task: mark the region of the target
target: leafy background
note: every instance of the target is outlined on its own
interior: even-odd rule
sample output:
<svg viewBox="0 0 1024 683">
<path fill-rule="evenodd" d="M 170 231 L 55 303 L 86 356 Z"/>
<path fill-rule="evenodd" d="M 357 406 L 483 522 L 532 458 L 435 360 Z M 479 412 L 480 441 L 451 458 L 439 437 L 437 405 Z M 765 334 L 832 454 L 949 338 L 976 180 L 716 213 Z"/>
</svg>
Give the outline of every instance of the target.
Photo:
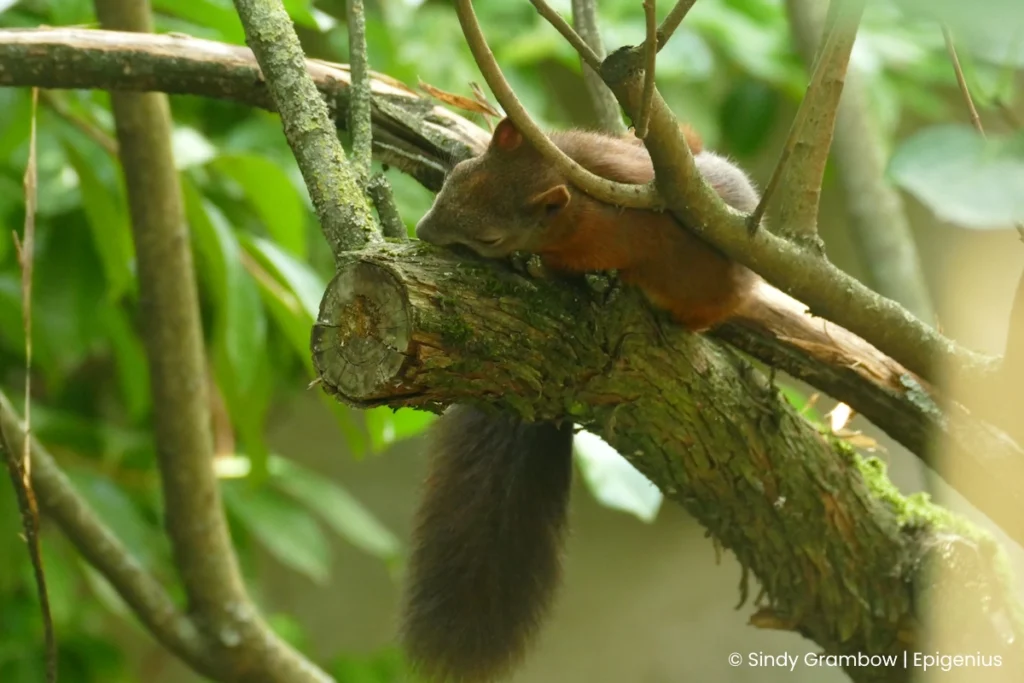
<svg viewBox="0 0 1024 683">
<path fill-rule="evenodd" d="M 432 418 L 414 411 L 354 411 L 305 392 L 312 373 L 307 339 L 332 264 L 276 116 L 225 102 L 173 96 L 175 155 L 183 185 L 201 295 L 221 474 L 234 538 L 257 600 L 267 582 L 299 575 L 320 586 L 336 571 L 330 547 L 340 539 L 398 575 L 404 552 L 401 536 L 369 511 L 367 494 L 279 452 L 268 435 L 268 424 L 298 401 L 317 401 L 334 419 L 332 443 L 354 459 L 394 458 L 392 445 L 419 434 Z M 168 545 L 162 532 L 147 370 L 137 324 L 138 288 L 123 184 L 115 155 L 109 97 L 104 92 L 45 92 L 38 113 L 39 202 L 34 305 L 33 415 L 36 434 L 52 449 L 83 494 L 149 570 L 173 586 Z M 1024 216 L 1024 139 L 1012 117 L 1024 59 L 1024 12 L 1014 3 L 992 2 L 988 11 L 908 1 L 871 4 L 853 57 L 892 155 L 891 178 L 941 220 L 970 229 L 1001 229 Z M 765 179 L 806 82 L 780 0 L 701 0 L 659 59 L 658 84 L 679 116 L 692 122 L 711 146 L 729 153 Z M 125 645 L 138 627 L 112 590 L 53 529 L 46 529 L 43 547 L 60 646 L 62 681 L 133 681 L 145 670 Z M 475 5 L 500 62 L 528 109 L 549 126 L 592 124 L 573 53 L 525 1 L 483 0 Z M 419 81 L 464 94 L 479 79 L 448 3 L 411 0 L 369 1 L 367 27 L 372 67 L 412 85 Z M 0 383 L 13 399 L 23 396 L 24 339 L 21 331 L 19 275 L 11 235 L 24 221 L 21 179 L 27 159 L 30 101 L 26 90 L 0 89 Z M 0 681 L 42 680 L 40 622 L 11 492 L 0 485 Z M 651 521 L 662 502 L 657 491 L 596 438 L 579 438 L 580 472 L 600 503 Z M 239 44 L 244 36 L 229 0 L 153 1 L 157 29 Z M 342 0 L 285 0 L 310 56 L 345 62 L 347 46 Z M 96 25 L 91 3 L 84 0 L 0 0 L 0 27 Z M 929 16 L 943 11 L 960 33 L 967 77 L 980 107 L 996 112 L 987 142 L 969 130 L 939 31 Z M 341 681 L 391 681 L 401 674 L 400 656 L 386 648 L 372 651 L 332 651 L 322 660 Z M 608 46 L 639 42 L 643 34 L 642 11 L 634 0 L 601 0 L 601 26 Z M 431 195 L 405 176 L 390 174 L 409 229 L 431 202 Z M 310 627 L 285 612 L 271 613 L 272 625 L 299 647 L 309 648 Z M 826 225 L 823 231 L 841 266 L 858 273 L 861 265 L 842 247 L 848 238 Z M 788 391 L 794 403 L 806 400 L 798 390 Z M 570 0 L 551 3 L 567 14 Z"/>
</svg>

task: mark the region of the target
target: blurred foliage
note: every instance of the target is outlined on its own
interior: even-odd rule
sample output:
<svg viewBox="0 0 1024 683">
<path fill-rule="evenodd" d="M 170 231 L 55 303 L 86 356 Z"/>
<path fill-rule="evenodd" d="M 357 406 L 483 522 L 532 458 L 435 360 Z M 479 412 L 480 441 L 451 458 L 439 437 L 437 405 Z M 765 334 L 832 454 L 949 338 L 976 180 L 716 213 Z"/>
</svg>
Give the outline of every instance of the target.
<svg viewBox="0 0 1024 683">
<path fill-rule="evenodd" d="M 258 583 L 257 546 L 291 569 L 319 582 L 331 574 L 329 540 L 331 533 L 395 568 L 403 555 L 399 542 L 342 484 L 272 454 L 265 438 L 268 417 L 313 379 L 307 340 L 332 265 L 276 116 L 225 102 L 178 96 L 171 98 L 176 128 L 174 141 L 196 261 L 212 381 L 226 406 L 236 447 L 218 462 L 243 464 L 223 486 L 233 533 L 250 583 Z M 161 527 L 148 372 L 136 318 L 138 295 L 133 247 L 106 93 L 45 92 L 38 121 L 39 203 L 35 282 L 33 396 L 36 434 L 54 451 L 84 495 L 139 559 L 160 578 L 172 579 L 169 548 Z M 871 3 L 854 54 L 890 149 L 895 149 L 906 131 L 925 128 L 908 139 L 896 156 L 893 177 L 946 219 L 980 227 L 1024 217 L 1021 137 L 984 143 L 964 129 L 928 126 L 966 118 L 933 16 L 944 18 L 966 36 L 961 51 L 969 83 L 980 106 L 1013 105 L 1023 59 L 1020 1 L 993 0 L 1001 15 L 956 2 Z M 759 154 L 773 155 L 807 79 L 790 41 L 782 0 L 701 0 L 659 58 L 659 87 L 679 116 L 692 122 L 712 146 L 745 160 Z M 64 539 L 48 527 L 43 546 L 60 645 L 63 682 L 137 680 L 131 654 L 118 648 L 116 633 L 140 630 L 106 582 L 86 566 Z M 479 0 L 476 8 L 499 60 L 525 104 L 544 123 L 555 126 L 591 123 L 576 57 L 525 0 Z M 413 85 L 420 79 L 445 90 L 468 94 L 468 82 L 479 80 L 449 3 L 430 0 L 378 0 L 368 3 L 367 31 L 372 68 Z M 28 150 L 29 93 L 0 88 L 0 385 L 15 399 L 22 395 L 24 354 L 18 273 L 10 235 L 24 223 L 21 178 Z M 0 485 L 0 681 L 42 680 L 40 621 L 10 490 Z M 601 501 L 649 520 L 660 505 L 660 494 L 595 442 L 579 442 L 581 470 Z M 384 451 L 390 443 L 421 432 L 432 416 L 382 408 L 361 414 L 322 399 L 337 420 L 338 438 L 354 456 Z M 153 0 L 157 29 L 242 44 L 244 35 L 229 0 Z M 285 0 L 310 56 L 345 62 L 344 0 Z M 90 0 L 0 0 L 0 27 L 96 25 Z M 326 664 L 341 680 L 372 683 L 397 680 L 402 660 L 392 649 L 369 655 L 339 652 Z M 641 40 L 643 15 L 634 0 L 601 0 L 601 26 L 609 48 Z M 431 201 L 431 195 L 405 176 L 391 174 L 399 205 L 410 228 Z M 304 628 L 286 616 L 270 615 L 270 621 L 289 641 L 306 648 Z M 567 14 L 570 0 L 556 0 L 556 8 Z M 980 175 L 963 184 L 965 168 Z M 787 390 L 794 404 L 805 399 Z"/>
</svg>

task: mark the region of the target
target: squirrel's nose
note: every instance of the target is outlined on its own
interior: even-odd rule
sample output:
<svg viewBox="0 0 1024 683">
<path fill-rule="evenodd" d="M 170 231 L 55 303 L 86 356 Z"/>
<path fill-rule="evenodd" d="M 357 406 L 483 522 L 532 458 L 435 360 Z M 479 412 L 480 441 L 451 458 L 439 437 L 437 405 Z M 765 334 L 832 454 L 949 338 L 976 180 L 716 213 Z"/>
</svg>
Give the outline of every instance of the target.
<svg viewBox="0 0 1024 683">
<path fill-rule="evenodd" d="M 433 211 L 429 209 L 418 222 L 415 228 L 415 233 L 417 238 L 422 241 L 440 246 L 445 246 L 449 241 L 445 239 L 444 231 L 437 229 L 436 221 L 433 217 Z"/>
</svg>

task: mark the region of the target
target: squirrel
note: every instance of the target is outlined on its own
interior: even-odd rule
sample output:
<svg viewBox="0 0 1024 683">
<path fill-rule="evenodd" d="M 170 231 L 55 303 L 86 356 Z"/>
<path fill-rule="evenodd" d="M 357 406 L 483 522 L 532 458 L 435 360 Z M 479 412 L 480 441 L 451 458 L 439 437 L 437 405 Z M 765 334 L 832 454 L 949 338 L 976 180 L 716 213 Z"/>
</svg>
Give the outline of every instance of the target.
<svg viewBox="0 0 1024 683">
<path fill-rule="evenodd" d="M 516 417 L 465 405 L 452 405 L 432 427 L 428 446 L 429 464 L 424 494 L 416 515 L 402 608 L 400 635 L 409 663 L 429 680 L 457 683 L 485 683 L 505 676 L 520 662 L 551 605 L 561 574 L 560 561 L 567 520 L 572 467 L 573 424 L 528 423 Z M 519 250 L 539 255 L 545 269 L 569 274 L 616 268 L 623 283 L 638 287 L 655 307 L 666 310 L 678 324 L 695 331 L 706 330 L 729 318 L 750 300 L 758 277 L 677 223 L 670 214 L 650 210 L 624 209 L 601 203 L 575 188 L 528 142 L 510 119 L 498 123 L 486 152 L 453 166 L 432 206 L 415 227 L 418 239 L 441 246 L 460 244 L 487 258 L 503 258 Z M 646 149 L 638 138 L 575 130 L 551 133 L 554 145 L 592 173 L 619 182 L 640 184 L 653 180 L 654 170 Z M 722 156 L 706 151 L 695 131 L 682 128 L 698 169 L 727 204 L 747 213 L 755 208 L 760 196 L 745 173 Z"/>
</svg>

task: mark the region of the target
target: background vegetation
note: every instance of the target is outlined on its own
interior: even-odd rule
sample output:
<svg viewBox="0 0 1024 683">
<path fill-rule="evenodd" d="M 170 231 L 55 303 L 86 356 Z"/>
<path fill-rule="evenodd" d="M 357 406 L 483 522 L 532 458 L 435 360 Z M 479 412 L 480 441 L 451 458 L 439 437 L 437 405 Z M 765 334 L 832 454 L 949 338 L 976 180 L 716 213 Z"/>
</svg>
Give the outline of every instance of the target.
<svg viewBox="0 0 1024 683">
<path fill-rule="evenodd" d="M 278 455 L 267 441 L 267 420 L 302 393 L 313 376 L 308 349 L 309 332 L 333 264 L 276 116 L 230 103 L 172 96 L 175 157 L 182 180 L 201 290 L 218 453 L 233 536 L 258 601 L 265 565 L 254 558 L 266 552 L 290 570 L 321 583 L 333 572 L 328 537 L 335 535 L 385 564 L 397 577 L 404 551 L 396 535 L 361 504 L 366 494 Z M 33 430 L 56 454 L 77 487 L 149 570 L 164 578 L 172 570 L 159 512 L 148 375 L 135 317 L 138 300 L 130 228 L 106 92 L 43 92 L 38 119 L 39 206 L 34 303 Z M 853 56 L 892 159 L 892 178 L 941 217 L 969 228 L 1004 228 L 1024 213 L 1024 137 L 1020 136 L 1014 107 L 1024 59 L 1024 43 L 967 31 L 962 56 L 975 101 L 990 113 L 995 141 L 987 146 L 962 122 L 967 120 L 941 35 L 934 22 L 909 17 L 893 4 L 873 3 L 865 17 Z M 693 123 L 710 145 L 758 172 L 767 171 L 807 80 L 780 0 L 700 0 L 658 61 L 658 85 L 679 117 Z M 131 657 L 117 645 L 132 618 L 108 586 L 57 533 L 46 530 L 43 547 L 65 682 L 136 680 Z M 524 2 L 482 0 L 476 7 L 497 57 L 529 111 L 551 127 L 593 124 L 574 51 Z M 444 1 L 380 0 L 368 3 L 367 34 L 371 67 L 413 86 L 420 80 L 448 91 L 467 94 L 470 81 L 481 82 L 452 10 Z M 27 156 L 31 108 L 28 90 L 0 89 L 0 364 L 0 388 L 19 399 L 24 387 L 20 279 L 11 233 L 24 222 L 22 178 Z M 0 681 L 42 681 L 43 656 L 38 608 L 11 490 L 0 485 Z M 411 411 L 352 411 L 322 397 L 336 418 L 338 450 L 357 458 L 387 457 L 390 444 L 420 433 L 431 417 Z M 157 28 L 242 45 L 242 29 L 230 0 L 153 0 Z M 660 496 L 634 473 L 585 440 L 587 480 L 602 502 L 650 520 L 657 512 Z M 285 0 L 309 56 L 347 61 L 344 1 Z M 96 21 L 88 0 L 0 0 L 0 27 L 91 25 Z M 335 652 L 328 668 L 343 681 L 394 681 L 402 667 L 396 652 Z M 644 16 L 635 0 L 601 1 L 601 29 L 608 46 L 641 42 Z M 391 172 L 399 207 L 410 228 L 431 202 L 431 195 L 410 178 Z M 284 614 L 271 614 L 274 629 L 301 648 L 308 642 L 307 626 Z M 965 176 L 965 164 L 981 155 L 991 160 Z M 822 226 L 826 241 L 844 239 Z M 839 262 L 856 272 L 856 256 Z M 569 1 L 551 3 L 568 14 Z"/>
</svg>

